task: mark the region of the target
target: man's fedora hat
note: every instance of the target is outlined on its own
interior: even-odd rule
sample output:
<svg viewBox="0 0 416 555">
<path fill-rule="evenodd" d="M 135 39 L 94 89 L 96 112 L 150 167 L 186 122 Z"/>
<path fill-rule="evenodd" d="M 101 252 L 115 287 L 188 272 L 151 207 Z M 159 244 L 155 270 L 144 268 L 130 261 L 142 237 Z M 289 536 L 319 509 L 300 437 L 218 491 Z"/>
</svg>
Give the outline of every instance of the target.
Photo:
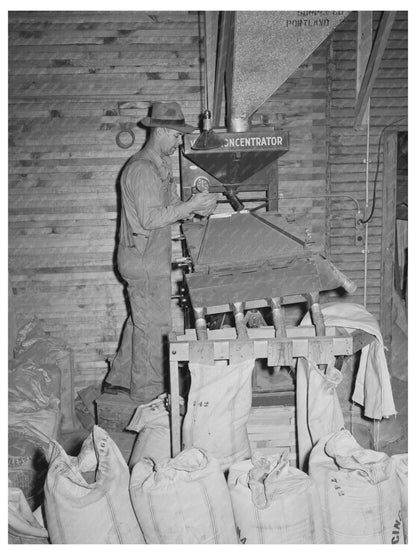
<svg viewBox="0 0 416 555">
<path fill-rule="evenodd" d="M 152 106 L 152 113 L 151 117 L 146 117 L 139 121 L 143 126 L 150 127 L 161 127 L 173 129 L 183 133 L 192 133 L 196 128 L 186 124 L 182 110 L 178 103 L 174 102 L 168 102 L 164 103 L 160 102 L 155 102 Z"/>
</svg>

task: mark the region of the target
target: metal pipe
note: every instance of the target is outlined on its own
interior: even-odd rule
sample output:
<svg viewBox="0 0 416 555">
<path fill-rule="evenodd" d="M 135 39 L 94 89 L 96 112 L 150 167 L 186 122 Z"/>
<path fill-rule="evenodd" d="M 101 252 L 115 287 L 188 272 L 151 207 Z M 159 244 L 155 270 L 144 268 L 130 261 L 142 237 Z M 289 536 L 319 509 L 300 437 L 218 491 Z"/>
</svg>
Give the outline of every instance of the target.
<svg viewBox="0 0 416 555">
<path fill-rule="evenodd" d="M 296 196 L 288 196 L 282 193 L 278 195 L 279 200 L 294 200 L 303 199 L 326 198 L 347 198 L 354 202 L 357 208 L 357 212 L 361 211 L 358 201 L 353 197 L 349 195 L 339 193 L 333 194 L 314 195 Z"/>
<path fill-rule="evenodd" d="M 244 319 L 244 302 L 237 302 L 232 304 L 232 307 L 234 315 L 236 328 L 237 338 L 240 339 L 247 339 L 248 335 L 247 328 Z"/>
<path fill-rule="evenodd" d="M 251 125 L 250 120 L 246 117 L 242 117 L 234 116 L 232 115 L 230 119 L 229 131 L 232 132 L 246 132 L 250 131 L 251 127 Z"/>
<path fill-rule="evenodd" d="M 279 297 L 269 299 L 272 310 L 272 314 L 275 331 L 275 337 L 287 337 L 286 327 L 284 313 L 284 309 L 281 305 L 281 298 Z"/>
<path fill-rule="evenodd" d="M 331 269 L 335 277 L 339 280 L 341 285 L 349 294 L 353 294 L 357 290 L 357 286 L 355 282 L 345 276 L 339 269 L 334 266 L 330 260 L 326 259 L 326 261 Z"/>
<path fill-rule="evenodd" d="M 194 309 L 195 325 L 197 337 L 198 340 L 208 340 L 207 329 L 207 325 L 205 317 L 206 311 L 203 307 L 196 307 Z"/>
<path fill-rule="evenodd" d="M 367 125 L 366 158 L 366 170 L 365 199 L 365 212 L 367 215 L 369 203 L 369 173 L 370 131 L 370 103 L 371 99 L 369 97 L 367 108 L 368 112 Z M 368 267 L 368 240 L 369 228 L 367 220 L 365 223 L 365 230 L 364 237 L 365 235 L 364 250 L 364 286 L 363 301 L 363 305 L 366 309 L 367 303 L 367 289 Z"/>
<path fill-rule="evenodd" d="M 325 325 L 321 307 L 319 303 L 319 292 L 311 292 L 309 295 L 310 302 L 311 304 L 310 309 L 311 311 L 312 321 L 315 327 L 317 336 L 325 336 Z"/>
<path fill-rule="evenodd" d="M 225 186 L 224 189 L 224 194 L 226 197 L 232 208 L 237 212 L 238 212 L 244 209 L 244 205 L 238 197 L 235 188 L 230 188 L 232 187 Z"/>
</svg>

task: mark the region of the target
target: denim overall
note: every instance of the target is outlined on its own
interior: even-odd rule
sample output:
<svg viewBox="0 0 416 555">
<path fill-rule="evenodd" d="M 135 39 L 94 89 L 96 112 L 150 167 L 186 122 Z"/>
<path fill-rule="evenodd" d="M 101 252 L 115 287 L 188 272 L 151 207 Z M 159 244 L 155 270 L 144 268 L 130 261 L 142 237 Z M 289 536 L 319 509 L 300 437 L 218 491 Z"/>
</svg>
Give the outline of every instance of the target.
<svg viewBox="0 0 416 555">
<path fill-rule="evenodd" d="M 118 351 L 112 362 L 111 370 L 105 380 L 109 383 L 130 389 L 130 397 L 138 403 L 146 403 L 166 390 L 168 362 L 168 335 L 171 330 L 171 261 L 172 253 L 170 225 L 147 231 L 145 235 L 141 234 L 135 238 L 134 245 L 128 223 L 124 227 L 124 237 L 120 237 L 120 244 L 118 250 L 118 268 L 121 275 L 126 282 L 130 305 L 130 314 L 124 326 L 122 340 Z M 173 180 L 170 170 L 162 164 L 158 166 L 151 160 L 160 179 L 160 187 L 159 194 L 161 203 L 166 208 L 170 202 L 170 192 Z"/>
</svg>

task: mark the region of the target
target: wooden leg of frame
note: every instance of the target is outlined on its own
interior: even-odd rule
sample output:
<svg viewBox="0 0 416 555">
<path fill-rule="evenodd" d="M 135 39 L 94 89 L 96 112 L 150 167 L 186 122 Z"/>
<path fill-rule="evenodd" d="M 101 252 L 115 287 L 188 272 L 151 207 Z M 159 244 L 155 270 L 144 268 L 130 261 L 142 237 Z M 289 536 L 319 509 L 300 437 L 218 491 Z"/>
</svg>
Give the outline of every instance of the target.
<svg viewBox="0 0 416 555">
<path fill-rule="evenodd" d="M 170 405 L 171 421 L 171 453 L 174 458 L 181 450 L 180 425 L 180 410 L 179 387 L 179 367 L 177 361 L 170 361 L 170 389 L 171 401 Z"/>
</svg>

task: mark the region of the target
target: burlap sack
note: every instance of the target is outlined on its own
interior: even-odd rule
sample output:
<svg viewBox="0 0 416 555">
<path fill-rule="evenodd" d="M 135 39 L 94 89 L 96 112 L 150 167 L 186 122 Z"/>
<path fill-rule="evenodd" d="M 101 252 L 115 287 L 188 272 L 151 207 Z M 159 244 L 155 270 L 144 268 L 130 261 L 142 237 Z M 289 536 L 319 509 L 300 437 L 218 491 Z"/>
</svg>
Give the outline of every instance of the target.
<svg viewBox="0 0 416 555">
<path fill-rule="evenodd" d="M 250 457 L 250 447 L 247 431 L 247 422 L 251 408 L 252 392 L 251 379 L 254 366 L 254 360 L 249 360 L 227 366 L 217 365 L 213 366 L 196 363 L 189 365 L 191 376 L 191 383 L 186 413 L 183 425 L 183 444 L 185 449 L 193 446 L 201 448 L 207 451 L 219 461 L 223 470 L 228 469 L 233 463 Z"/>
<path fill-rule="evenodd" d="M 133 468 L 131 477 L 130 494 L 137 518 L 147 543 L 158 544 L 224 544 L 237 543 L 237 539 L 229 493 L 224 476 L 217 461 L 200 449 L 192 448 L 182 452 L 174 458 L 155 464 L 149 459 L 141 459 Z"/>
<path fill-rule="evenodd" d="M 309 474 L 316 484 L 320 496 L 327 543 L 346 544 L 387 544 L 404 543 L 401 513 L 400 486 L 392 459 L 384 453 L 362 448 L 346 429 L 321 438 L 312 451 L 309 463 Z"/>
<path fill-rule="evenodd" d="M 324 543 L 324 531 L 319 497 L 315 484 L 305 473 L 289 465 L 287 452 L 265 457 L 256 452 L 251 459 L 234 464 L 229 471 L 228 482 L 236 525 L 241 543 L 256 544 L 313 544 Z"/>
<path fill-rule="evenodd" d="M 45 485 L 45 504 L 46 522 L 52 543 L 67 544 L 136 544 L 145 543 L 134 513 L 129 494 L 129 469 L 116 444 L 103 429 L 95 426 L 92 432 L 83 443 L 80 454 L 76 457 L 68 456 L 62 447 L 56 442 L 52 442 L 50 453 L 50 463 Z"/>
</svg>

